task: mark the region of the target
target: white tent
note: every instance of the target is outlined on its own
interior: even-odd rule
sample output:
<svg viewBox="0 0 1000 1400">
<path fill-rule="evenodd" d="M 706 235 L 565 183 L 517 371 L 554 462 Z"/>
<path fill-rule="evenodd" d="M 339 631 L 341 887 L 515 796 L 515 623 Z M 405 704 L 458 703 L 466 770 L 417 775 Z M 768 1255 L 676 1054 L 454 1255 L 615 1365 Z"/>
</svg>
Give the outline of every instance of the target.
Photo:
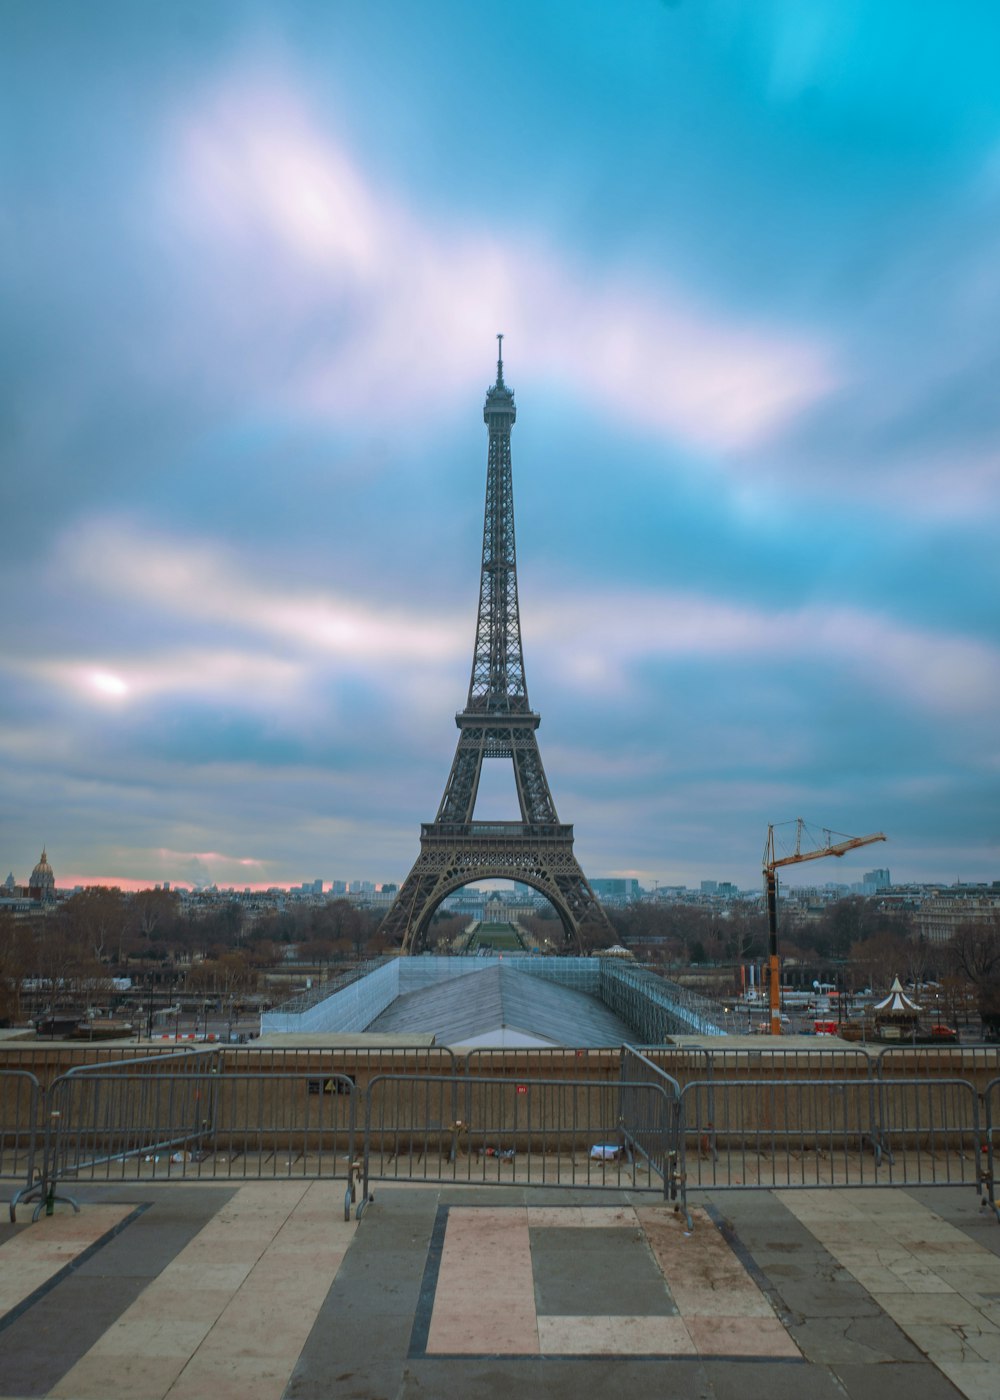
<svg viewBox="0 0 1000 1400">
<path fill-rule="evenodd" d="M 893 981 L 889 995 L 872 1008 L 877 1034 L 880 1039 L 888 1041 L 902 1041 L 915 1035 L 920 1014 L 920 1007 L 907 996 L 896 976 Z"/>
<path fill-rule="evenodd" d="M 889 995 L 872 1008 L 877 1020 L 896 1015 L 902 1019 L 912 1019 L 919 1016 L 921 1008 L 908 997 L 904 991 L 897 976 L 893 981 Z"/>
</svg>

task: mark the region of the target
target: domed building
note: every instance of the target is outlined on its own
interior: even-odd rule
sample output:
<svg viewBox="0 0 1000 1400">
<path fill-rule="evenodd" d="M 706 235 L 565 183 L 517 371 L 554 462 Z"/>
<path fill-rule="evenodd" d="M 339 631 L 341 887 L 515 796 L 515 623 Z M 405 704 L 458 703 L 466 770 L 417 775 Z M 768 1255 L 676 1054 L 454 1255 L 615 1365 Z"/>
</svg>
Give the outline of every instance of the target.
<svg viewBox="0 0 1000 1400">
<path fill-rule="evenodd" d="M 29 897 L 39 902 L 46 903 L 55 901 L 55 879 L 53 871 L 48 862 L 44 847 L 40 859 L 32 871 L 29 882 Z"/>
</svg>

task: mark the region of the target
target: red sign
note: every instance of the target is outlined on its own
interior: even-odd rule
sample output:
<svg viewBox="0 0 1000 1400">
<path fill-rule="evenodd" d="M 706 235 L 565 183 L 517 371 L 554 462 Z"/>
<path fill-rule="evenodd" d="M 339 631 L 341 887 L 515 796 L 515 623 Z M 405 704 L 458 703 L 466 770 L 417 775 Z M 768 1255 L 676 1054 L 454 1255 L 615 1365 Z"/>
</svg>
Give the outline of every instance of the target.
<svg viewBox="0 0 1000 1400">
<path fill-rule="evenodd" d="M 526 1095 L 528 1092 L 528 1085 L 524 1084 L 520 1084 L 516 1086 L 516 1093 L 519 1095 Z"/>
</svg>

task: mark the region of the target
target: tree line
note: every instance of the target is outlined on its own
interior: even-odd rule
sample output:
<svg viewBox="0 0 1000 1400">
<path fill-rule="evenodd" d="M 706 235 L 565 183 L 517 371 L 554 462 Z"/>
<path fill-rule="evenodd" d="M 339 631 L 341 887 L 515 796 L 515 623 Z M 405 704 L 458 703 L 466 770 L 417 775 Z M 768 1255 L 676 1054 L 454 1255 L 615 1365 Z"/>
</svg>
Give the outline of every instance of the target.
<svg viewBox="0 0 1000 1400">
<path fill-rule="evenodd" d="M 222 997 L 254 989 L 264 971 L 284 964 L 293 948 L 295 959 L 325 969 L 392 951 L 380 936 L 381 913 L 339 898 L 317 905 L 294 902 L 249 918 L 243 903 L 231 899 L 184 906 L 177 892 L 153 889 L 127 894 L 117 889 L 91 888 L 71 897 L 45 918 L 21 922 L 0 914 L 0 1020 L 20 1020 L 26 983 L 61 990 L 68 1000 L 115 976 L 169 981 L 188 990 Z M 930 945 L 913 935 L 907 915 L 880 909 L 878 901 L 853 895 L 828 905 L 817 919 L 783 908 L 779 947 L 787 975 L 794 979 L 794 967 L 828 975 L 849 990 L 886 987 L 894 975 L 915 985 L 931 980 L 973 988 L 983 1012 L 1000 1017 L 1000 919 L 961 926 L 950 943 Z M 643 960 L 666 970 L 741 963 L 766 958 L 769 947 L 763 910 L 748 903 L 722 907 L 671 902 L 635 904 L 607 911 L 616 938 Z M 538 945 L 563 946 L 562 930 L 554 911 L 548 908 L 519 920 Z M 467 917 L 440 911 L 431 926 L 427 943 L 431 951 L 446 951 L 467 925 Z"/>
<path fill-rule="evenodd" d="M 184 908 L 177 892 L 152 889 L 129 894 L 113 888 L 95 887 L 71 896 L 44 918 L 17 921 L 9 913 L 0 914 L 0 1022 L 21 1021 L 27 992 L 37 1004 L 46 994 L 67 1002 L 101 999 L 94 992 L 119 977 L 177 985 L 186 991 L 224 997 L 254 990 L 263 971 L 284 963 L 291 948 L 300 959 L 321 965 L 360 960 L 381 951 L 376 931 L 381 915 L 341 899 L 318 906 L 290 903 L 284 910 L 267 910 L 250 922 L 240 901 L 219 901 Z"/>
</svg>

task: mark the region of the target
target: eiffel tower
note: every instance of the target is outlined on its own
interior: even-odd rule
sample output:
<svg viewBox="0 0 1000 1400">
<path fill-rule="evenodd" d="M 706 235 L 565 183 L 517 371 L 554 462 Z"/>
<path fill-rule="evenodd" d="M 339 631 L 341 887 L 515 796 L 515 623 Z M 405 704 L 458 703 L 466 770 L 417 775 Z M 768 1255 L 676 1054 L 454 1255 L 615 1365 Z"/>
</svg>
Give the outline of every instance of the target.
<svg viewBox="0 0 1000 1400">
<path fill-rule="evenodd" d="M 435 821 L 421 825 L 421 852 L 385 918 L 381 931 L 407 955 L 420 952 L 431 918 L 445 896 L 477 880 L 500 878 L 526 883 L 546 897 L 560 916 L 567 945 L 576 950 L 585 923 L 610 939 L 611 927 L 573 852 L 573 826 L 559 822 L 535 736 L 541 717 L 530 709 L 525 679 L 518 602 L 511 466 L 510 433 L 516 417 L 514 395 L 503 379 L 502 338 L 498 336 L 497 382 L 487 390 L 484 413 L 489 439 L 481 579 L 475 646 L 467 705 L 455 718 L 460 732 L 455 756 Z M 473 816 L 484 759 L 512 760 L 521 821 L 473 821 Z"/>
</svg>

